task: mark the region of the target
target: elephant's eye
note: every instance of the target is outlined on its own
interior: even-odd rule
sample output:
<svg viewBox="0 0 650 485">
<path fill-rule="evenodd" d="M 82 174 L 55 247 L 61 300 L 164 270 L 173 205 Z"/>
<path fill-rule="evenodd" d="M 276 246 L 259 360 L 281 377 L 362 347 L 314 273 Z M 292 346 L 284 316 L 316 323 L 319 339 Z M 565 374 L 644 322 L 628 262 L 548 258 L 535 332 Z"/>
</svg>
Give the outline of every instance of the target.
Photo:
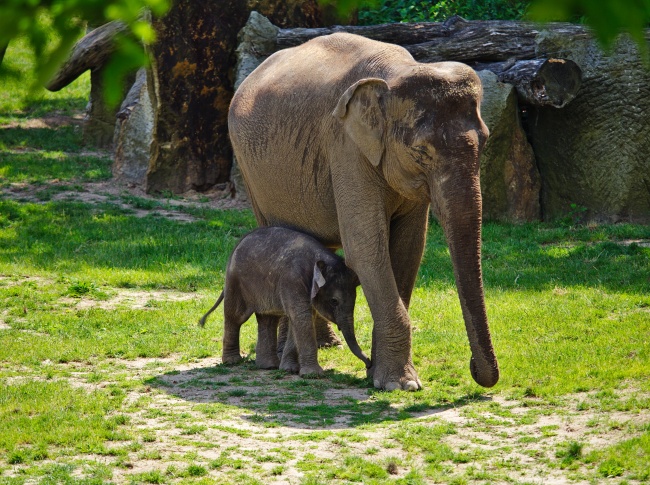
<svg viewBox="0 0 650 485">
<path fill-rule="evenodd" d="M 335 307 L 339 305 L 339 303 L 338 299 L 334 298 L 330 299 L 330 304 Z"/>
<path fill-rule="evenodd" d="M 431 156 L 427 147 L 428 146 L 421 145 L 417 145 L 419 146 L 414 146 L 413 149 L 416 153 L 415 158 L 416 158 L 416 162 L 421 165 L 425 162 L 429 160 Z"/>
</svg>

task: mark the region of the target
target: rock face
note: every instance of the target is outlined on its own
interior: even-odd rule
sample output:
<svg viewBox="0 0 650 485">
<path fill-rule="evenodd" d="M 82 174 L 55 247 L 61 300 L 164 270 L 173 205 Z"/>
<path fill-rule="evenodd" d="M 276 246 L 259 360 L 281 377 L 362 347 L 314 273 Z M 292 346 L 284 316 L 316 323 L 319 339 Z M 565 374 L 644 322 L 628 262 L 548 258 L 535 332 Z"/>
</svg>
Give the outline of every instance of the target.
<svg viewBox="0 0 650 485">
<path fill-rule="evenodd" d="M 526 124 L 542 178 L 542 203 L 544 220 L 554 220 L 576 210 L 585 210 L 585 219 L 606 222 L 628 221 L 650 223 L 650 69 L 643 65 L 634 43 L 623 37 L 610 52 L 604 52 L 590 38 L 567 38 L 549 34 L 537 36 L 537 51 L 539 56 L 559 56 L 573 60 L 582 68 L 583 75 L 582 86 L 574 100 L 562 110 L 540 107 L 532 108 Z"/>
<path fill-rule="evenodd" d="M 116 179 L 140 185 L 145 183 L 146 175 L 149 164 L 151 144 L 153 136 L 154 121 L 153 116 L 153 109 L 147 85 L 147 75 L 145 69 L 140 69 L 137 74 L 135 82 L 123 102 L 116 116 L 117 120 L 115 124 L 113 145 L 114 151 L 113 175 Z"/>
<path fill-rule="evenodd" d="M 481 157 L 481 182 L 483 202 L 483 215 L 485 219 L 519 222 L 540 220 L 540 178 L 535 161 L 535 156 L 520 123 L 516 89 L 512 85 L 498 82 L 496 74 L 489 71 L 479 71 L 484 93 L 480 114 L 491 133 Z"/>
<path fill-rule="evenodd" d="M 110 148 L 113 140 L 117 107 L 108 106 L 104 100 L 103 92 L 104 88 L 103 77 L 103 69 L 98 69 L 91 72 L 91 89 L 84 119 L 83 128 L 83 139 L 85 144 L 103 148 Z M 127 80 L 127 86 L 124 92 L 128 89 L 128 82 L 133 82 L 133 78 L 129 76 Z"/>
<path fill-rule="evenodd" d="M 241 83 L 268 55 L 276 50 L 276 39 L 279 28 L 273 24 L 264 16 L 255 11 L 252 11 L 245 26 L 241 29 L 238 35 L 238 46 L 236 50 L 237 57 L 237 61 L 235 69 L 235 77 L 234 88 L 237 89 Z"/>
</svg>

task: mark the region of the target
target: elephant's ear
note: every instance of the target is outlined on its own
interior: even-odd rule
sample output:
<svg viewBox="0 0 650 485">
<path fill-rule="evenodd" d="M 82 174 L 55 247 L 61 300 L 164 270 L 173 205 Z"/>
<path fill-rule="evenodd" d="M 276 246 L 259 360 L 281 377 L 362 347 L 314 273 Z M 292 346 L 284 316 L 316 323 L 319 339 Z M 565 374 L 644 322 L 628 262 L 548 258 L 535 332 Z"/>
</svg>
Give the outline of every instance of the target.
<svg viewBox="0 0 650 485">
<path fill-rule="evenodd" d="M 311 295 L 311 299 L 315 298 L 319 290 L 325 285 L 326 281 L 322 273 L 322 271 L 325 265 L 324 261 L 317 261 L 314 265 L 312 283 Z"/>
<path fill-rule="evenodd" d="M 340 98 L 335 109 L 332 114 L 341 120 L 347 133 L 362 152 L 374 166 L 378 166 L 383 156 L 384 150 L 384 144 L 382 140 L 385 124 L 385 120 L 380 102 L 381 96 L 389 90 L 387 83 L 382 79 L 374 78 L 366 78 L 360 80 L 348 88 Z"/>
</svg>

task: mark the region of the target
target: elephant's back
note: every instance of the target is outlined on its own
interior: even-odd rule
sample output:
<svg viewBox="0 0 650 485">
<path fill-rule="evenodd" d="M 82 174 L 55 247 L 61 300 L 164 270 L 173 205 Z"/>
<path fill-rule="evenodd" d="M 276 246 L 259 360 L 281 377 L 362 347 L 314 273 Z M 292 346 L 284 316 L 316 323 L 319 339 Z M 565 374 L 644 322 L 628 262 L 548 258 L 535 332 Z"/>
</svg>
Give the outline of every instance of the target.
<svg viewBox="0 0 650 485">
<path fill-rule="evenodd" d="M 402 63 L 414 62 L 412 56 L 400 46 L 379 42 L 352 34 L 337 33 L 313 39 L 299 46 L 277 52 L 268 58 L 244 80 L 235 94 L 231 105 L 230 122 L 236 130 L 238 123 L 255 116 L 270 116 L 281 112 L 287 122 L 291 122 L 288 112 L 295 111 L 300 115 L 305 108 L 304 103 L 309 101 L 309 110 L 313 113 L 330 114 L 338 98 L 351 84 L 364 77 L 378 77 L 385 79 Z"/>
</svg>

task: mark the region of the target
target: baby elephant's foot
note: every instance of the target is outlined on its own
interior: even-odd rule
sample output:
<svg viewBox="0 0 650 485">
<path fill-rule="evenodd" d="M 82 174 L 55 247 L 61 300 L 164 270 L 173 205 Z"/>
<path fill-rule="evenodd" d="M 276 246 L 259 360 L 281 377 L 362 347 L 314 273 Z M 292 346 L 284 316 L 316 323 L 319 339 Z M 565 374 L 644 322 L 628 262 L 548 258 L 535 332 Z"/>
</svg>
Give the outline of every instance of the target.
<svg viewBox="0 0 650 485">
<path fill-rule="evenodd" d="M 316 365 L 302 366 L 300 367 L 299 374 L 301 377 L 310 376 L 323 376 L 324 372 L 323 368 L 318 364 L 314 364 Z"/>
<path fill-rule="evenodd" d="M 283 358 L 280 364 L 279 369 L 293 374 L 297 374 L 299 372 L 300 368 L 298 362 Z"/>
</svg>

